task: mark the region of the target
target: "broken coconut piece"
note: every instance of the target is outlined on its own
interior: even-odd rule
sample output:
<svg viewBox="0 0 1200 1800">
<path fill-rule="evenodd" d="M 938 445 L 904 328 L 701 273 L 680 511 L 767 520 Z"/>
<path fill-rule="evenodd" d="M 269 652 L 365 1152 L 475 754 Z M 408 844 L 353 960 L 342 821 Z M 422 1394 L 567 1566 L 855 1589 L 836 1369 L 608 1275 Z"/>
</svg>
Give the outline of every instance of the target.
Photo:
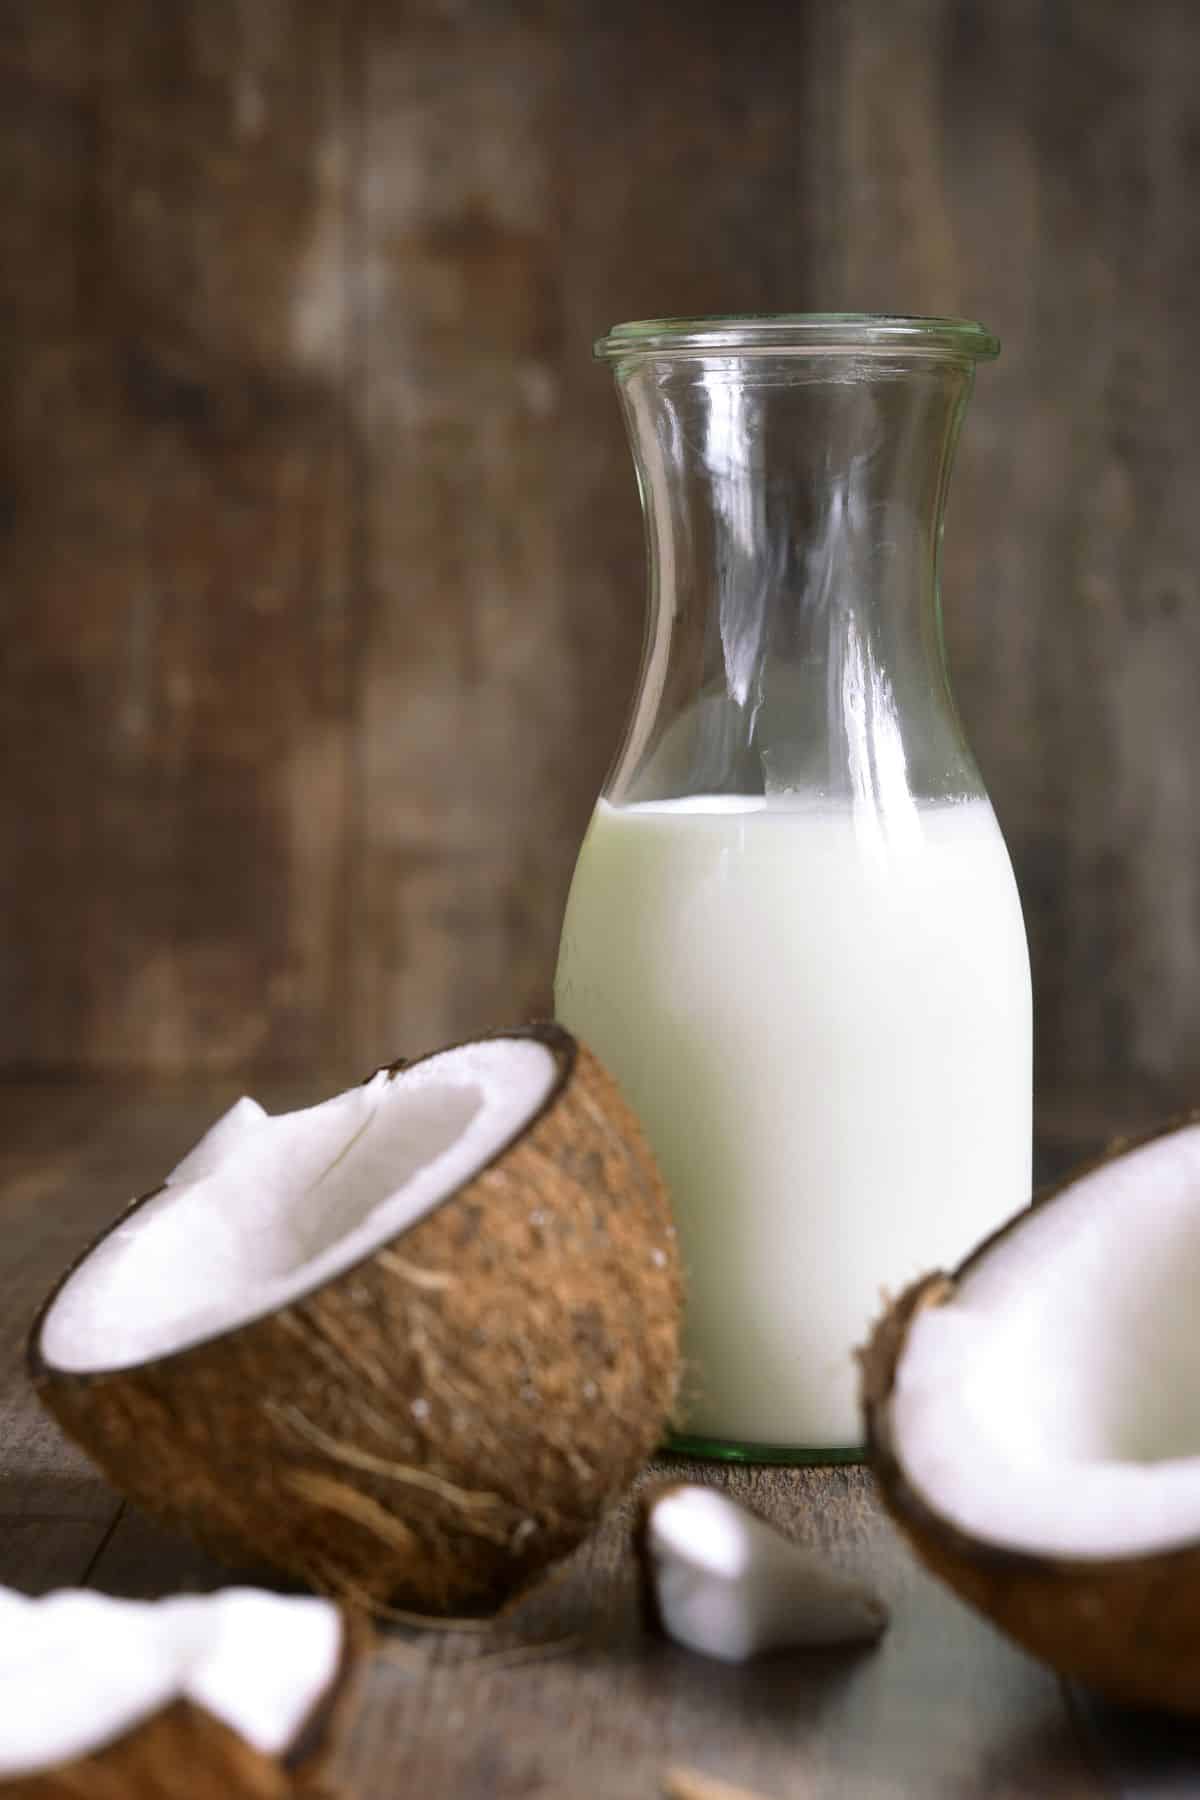
<svg viewBox="0 0 1200 1800">
<path fill-rule="evenodd" d="M 958 1592 L 1034 1653 L 1118 1698 L 1200 1714 L 1200 1360 L 1197 1356 L 1196 1297 L 1200 1282 L 1200 1122 L 1191 1119 L 1087 1168 L 982 1245 L 952 1276 L 933 1275 L 911 1288 L 881 1321 L 863 1358 L 865 1424 L 869 1451 L 885 1500 L 924 1560 Z"/>
<path fill-rule="evenodd" d="M 889 1618 L 884 1603 L 864 1584 L 838 1571 L 719 1490 L 699 1484 L 668 1483 L 655 1487 L 643 1496 L 639 1542 L 652 1618 L 669 1638 L 701 1654 L 729 1662 L 741 1662 L 763 1652 L 793 1647 L 859 1643 L 877 1639 Z"/>
<path fill-rule="evenodd" d="M 63 1590 L 35 1600 L 0 1589 L 0 1791 L 31 1800 L 62 1794 L 130 1799 L 187 1792 L 190 1797 L 293 1794 L 293 1772 L 307 1782 L 331 1746 L 332 1726 L 346 1694 L 357 1645 L 353 1624 L 329 1601 L 232 1588 L 212 1595 L 144 1603 L 124 1601 L 81 1590 Z"/>
<path fill-rule="evenodd" d="M 43 1401 L 123 1493 L 241 1567 L 264 1561 L 344 1598 L 439 1613 L 492 1611 L 582 1538 L 656 1445 L 676 1392 L 681 1298 L 677 1244 L 661 1180 L 641 1132 L 611 1080 L 566 1031 L 546 1025 L 475 1042 L 377 1074 L 362 1086 L 304 1111 L 270 1118 L 242 1103 L 197 1146 L 164 1188 L 134 1205 L 60 1283 L 32 1327 L 30 1366 Z"/>
</svg>

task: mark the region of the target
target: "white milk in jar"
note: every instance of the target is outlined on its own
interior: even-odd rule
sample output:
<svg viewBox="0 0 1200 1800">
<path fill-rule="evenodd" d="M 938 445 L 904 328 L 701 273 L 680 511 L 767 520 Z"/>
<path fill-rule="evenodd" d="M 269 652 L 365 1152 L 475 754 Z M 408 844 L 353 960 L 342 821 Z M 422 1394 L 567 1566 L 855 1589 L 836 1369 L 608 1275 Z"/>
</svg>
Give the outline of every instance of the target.
<svg viewBox="0 0 1200 1800">
<path fill-rule="evenodd" d="M 1029 1199 L 1031 1169 L 1031 1004 L 1029 965 L 1019 900 L 1005 844 L 985 798 L 910 804 L 888 814 L 790 793 L 773 797 L 703 796 L 620 807 L 600 800 L 578 863 L 566 915 L 556 986 L 557 1015 L 606 1062 L 644 1123 L 673 1195 L 687 1271 L 688 1437 L 744 1445 L 852 1449 L 861 1442 L 854 1354 L 885 1298 L 930 1269 L 949 1266 Z"/>
</svg>

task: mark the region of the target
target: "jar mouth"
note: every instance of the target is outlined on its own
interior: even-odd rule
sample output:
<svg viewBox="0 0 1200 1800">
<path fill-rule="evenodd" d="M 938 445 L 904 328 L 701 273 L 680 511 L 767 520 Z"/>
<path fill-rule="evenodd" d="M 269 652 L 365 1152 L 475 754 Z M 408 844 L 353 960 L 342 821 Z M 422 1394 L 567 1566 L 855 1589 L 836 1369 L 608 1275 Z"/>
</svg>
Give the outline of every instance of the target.
<svg viewBox="0 0 1200 1800">
<path fill-rule="evenodd" d="M 599 360 L 614 361 L 641 355 L 665 356 L 704 353 L 772 351 L 778 353 L 927 354 L 973 361 L 989 360 L 999 355 L 1000 343 L 983 325 L 968 319 L 861 313 L 777 313 L 644 319 L 617 324 L 593 346 Z"/>
</svg>

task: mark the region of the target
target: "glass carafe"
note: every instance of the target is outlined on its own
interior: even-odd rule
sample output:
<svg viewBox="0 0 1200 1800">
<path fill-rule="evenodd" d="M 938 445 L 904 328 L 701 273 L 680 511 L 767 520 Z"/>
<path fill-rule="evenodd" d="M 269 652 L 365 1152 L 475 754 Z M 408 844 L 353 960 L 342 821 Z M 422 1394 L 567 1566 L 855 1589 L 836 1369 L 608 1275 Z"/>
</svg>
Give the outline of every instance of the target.
<svg viewBox="0 0 1200 1800">
<path fill-rule="evenodd" d="M 685 1399 L 673 1443 L 693 1452 L 767 1461 L 854 1457 L 861 1439 L 854 1354 L 883 1298 L 928 1269 L 950 1265 L 1029 1198 L 1031 1174 L 1031 995 L 1024 925 L 1009 858 L 950 695 L 941 632 L 938 565 L 946 484 L 977 361 L 997 354 L 997 342 L 972 322 L 850 315 L 646 321 L 617 327 L 595 348 L 615 374 L 637 469 L 649 554 L 649 612 L 639 687 L 624 742 L 581 849 L 565 918 L 556 984 L 557 1013 L 609 1066 L 642 1119 L 672 1192 L 688 1278 Z"/>
</svg>

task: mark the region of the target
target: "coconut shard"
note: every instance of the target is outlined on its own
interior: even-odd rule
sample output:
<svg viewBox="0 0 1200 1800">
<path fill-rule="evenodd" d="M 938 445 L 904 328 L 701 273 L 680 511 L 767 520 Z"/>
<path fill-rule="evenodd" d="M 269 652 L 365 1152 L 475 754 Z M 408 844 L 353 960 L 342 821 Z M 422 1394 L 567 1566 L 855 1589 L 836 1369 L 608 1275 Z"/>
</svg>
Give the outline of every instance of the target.
<svg viewBox="0 0 1200 1800">
<path fill-rule="evenodd" d="M 381 1070 L 361 1086 L 301 1112 L 270 1117 L 251 1101 L 238 1102 L 157 1191 L 135 1203 L 58 1284 L 32 1326 L 29 1366 L 44 1403 L 123 1493 L 237 1567 L 265 1564 L 344 1599 L 435 1614 L 492 1612 L 581 1540 L 654 1449 L 676 1398 L 682 1289 L 675 1234 L 662 1182 L 638 1124 L 600 1064 L 564 1030 L 547 1025 L 495 1036 Z"/>
<path fill-rule="evenodd" d="M 928 1566 L 1020 1643 L 1061 1672 L 1084 1679 L 1116 1699 L 1200 1715 L 1200 1382 L 1196 1310 L 1200 1281 L 1200 1118 L 1191 1117 L 1085 1168 L 986 1242 L 953 1275 L 935 1274 L 911 1287 L 881 1321 L 862 1359 L 867 1445 L 886 1503 Z"/>
<path fill-rule="evenodd" d="M 655 1483 L 640 1495 L 636 1545 L 643 1582 L 643 1601 L 649 1624 L 688 1649 L 728 1663 L 742 1663 L 765 1653 L 799 1648 L 859 1645 L 877 1640 L 888 1623 L 888 1608 L 871 1589 L 781 1533 L 770 1522 L 711 1485 L 680 1482 Z"/>
</svg>

